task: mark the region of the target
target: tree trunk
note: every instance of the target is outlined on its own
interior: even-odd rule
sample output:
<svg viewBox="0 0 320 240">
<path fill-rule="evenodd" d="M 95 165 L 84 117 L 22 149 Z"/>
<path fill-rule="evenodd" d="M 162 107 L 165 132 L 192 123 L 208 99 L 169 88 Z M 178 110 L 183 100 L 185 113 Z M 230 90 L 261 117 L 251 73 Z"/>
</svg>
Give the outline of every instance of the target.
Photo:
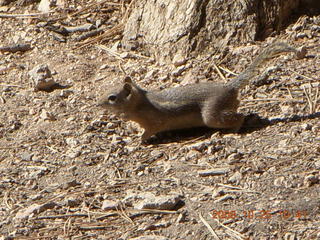
<svg viewBox="0 0 320 240">
<path fill-rule="evenodd" d="M 227 45 L 244 43 L 265 38 L 271 34 L 280 30 L 293 10 L 297 9 L 301 1 L 308 2 L 312 2 L 312 0 L 237 0 L 231 1 L 217 0 L 136 0 L 133 10 L 125 27 L 124 36 L 122 43 L 125 48 L 129 49 L 142 48 L 150 54 L 155 55 L 157 60 L 161 62 L 170 62 L 176 54 L 187 58 L 191 53 L 196 55 L 206 51 L 213 51 L 217 50 L 222 51 Z"/>
</svg>

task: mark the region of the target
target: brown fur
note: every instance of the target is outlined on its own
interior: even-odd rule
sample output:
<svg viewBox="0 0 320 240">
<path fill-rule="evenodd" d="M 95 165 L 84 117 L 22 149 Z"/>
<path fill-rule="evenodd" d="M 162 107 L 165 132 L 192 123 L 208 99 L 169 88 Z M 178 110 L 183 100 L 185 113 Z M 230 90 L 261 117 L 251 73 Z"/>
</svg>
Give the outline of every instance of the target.
<svg viewBox="0 0 320 240">
<path fill-rule="evenodd" d="M 126 77 L 124 82 L 121 86 L 111 89 L 109 93 L 99 102 L 101 106 L 119 115 L 123 118 L 134 121 L 140 124 L 145 130 L 142 136 L 142 140 L 146 140 L 156 133 L 169 130 L 206 126 L 213 128 L 231 129 L 237 131 L 241 128 L 244 118 L 242 114 L 236 112 L 239 105 L 238 94 L 239 90 L 247 84 L 253 77 L 257 75 L 261 66 L 268 60 L 273 58 L 283 52 L 297 52 L 296 50 L 284 43 L 276 43 L 265 49 L 252 63 L 246 70 L 233 80 L 226 84 L 206 83 L 201 83 L 166 89 L 161 91 L 148 91 L 141 88 L 134 83 L 130 77 Z"/>
</svg>

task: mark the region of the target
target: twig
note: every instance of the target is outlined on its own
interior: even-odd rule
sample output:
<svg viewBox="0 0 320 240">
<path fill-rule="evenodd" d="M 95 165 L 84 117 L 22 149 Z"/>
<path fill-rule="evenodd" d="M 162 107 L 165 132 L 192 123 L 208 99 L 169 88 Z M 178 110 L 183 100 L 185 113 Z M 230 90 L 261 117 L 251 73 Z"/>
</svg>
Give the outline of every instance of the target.
<svg viewBox="0 0 320 240">
<path fill-rule="evenodd" d="M 87 24 L 89 23 L 77 26 L 64 27 L 64 28 L 68 33 L 81 32 L 86 32 L 94 29 L 96 27 L 92 24 Z"/>
<path fill-rule="evenodd" d="M 314 77 L 309 77 L 305 75 L 299 73 L 293 70 L 289 70 L 292 72 L 298 75 L 299 76 L 303 77 L 309 80 L 319 81 L 320 79 L 312 78 Z"/>
<path fill-rule="evenodd" d="M 36 18 L 40 16 L 44 16 L 49 14 L 47 13 L 52 13 L 53 11 L 46 13 L 39 13 L 23 14 L 0 14 L 0 18 Z"/>
<path fill-rule="evenodd" d="M 121 55 L 115 52 L 103 45 L 98 45 L 97 47 L 105 51 L 111 55 L 112 56 L 113 56 L 122 61 L 124 61 L 124 59 L 119 56 Z"/>
<path fill-rule="evenodd" d="M 319 88 L 320 87 L 316 88 L 316 93 L 314 101 L 314 106 L 315 110 L 314 108 L 315 112 L 317 107 L 317 103 L 318 101 L 320 96 L 319 95 Z"/>
<path fill-rule="evenodd" d="M 79 43 L 80 48 L 85 47 L 93 43 L 98 42 L 105 39 L 110 38 L 115 35 L 122 33 L 124 28 L 124 24 L 121 23 L 117 25 L 106 31 L 102 34 L 96 37 L 95 38 L 85 42 L 81 43 Z"/>
<path fill-rule="evenodd" d="M 81 35 L 74 38 L 73 40 L 76 41 L 82 41 L 88 38 L 96 36 L 104 31 L 103 28 L 100 28 L 93 30 L 85 33 Z"/>
<path fill-rule="evenodd" d="M 56 215 L 40 216 L 33 218 L 37 220 L 44 219 L 60 219 L 74 217 L 88 217 L 88 214 L 78 213 L 76 214 L 72 214 Z"/>
<path fill-rule="evenodd" d="M 71 218 L 68 218 L 64 224 L 63 229 L 65 237 L 66 236 L 67 236 L 69 231 L 71 222 Z"/>
<path fill-rule="evenodd" d="M 1 96 L 0 95 L 0 99 L 3 105 L 4 104 L 6 103 L 6 100 Z"/>
<path fill-rule="evenodd" d="M 220 77 L 224 80 L 226 80 L 225 76 L 223 75 L 217 65 L 213 62 L 213 65 Z"/>
<path fill-rule="evenodd" d="M 29 44 L 15 44 L 13 45 L 12 45 L 0 47 L 0 52 L 10 52 L 14 53 L 20 51 L 25 52 L 23 51 L 27 51 L 31 49 L 31 45 Z"/>
<path fill-rule="evenodd" d="M 123 67 L 122 66 L 120 62 L 119 63 L 119 68 L 126 77 L 127 75 L 127 74 Z"/>
<path fill-rule="evenodd" d="M 79 229 L 82 230 L 90 231 L 93 230 L 104 230 L 108 228 L 113 228 L 113 227 L 109 225 L 107 226 L 79 226 Z"/>
<path fill-rule="evenodd" d="M 117 213 L 108 213 L 110 214 L 105 214 L 94 219 L 97 220 L 99 220 L 97 221 L 102 220 L 109 217 L 113 216 L 117 216 L 119 214 Z"/>
<path fill-rule="evenodd" d="M 220 69 L 232 75 L 236 76 L 239 75 L 226 68 L 219 66 L 218 66 Z"/>
<path fill-rule="evenodd" d="M 120 216 L 123 217 L 123 218 L 131 223 L 133 223 L 132 219 L 127 215 L 123 209 L 123 208 L 121 205 L 119 206 L 120 210 L 119 211 L 118 207 L 116 208 Z"/>
<path fill-rule="evenodd" d="M 203 223 L 208 229 L 216 240 L 220 240 L 220 238 L 218 236 L 214 231 L 208 222 L 202 217 L 201 213 L 199 213 L 199 217 L 200 219 Z"/>
<path fill-rule="evenodd" d="M 246 99 L 248 100 L 244 99 L 241 101 L 246 102 L 254 102 L 269 101 L 285 102 L 287 101 L 291 102 L 300 101 L 298 100 L 283 98 L 263 98 L 261 99 Z"/>
<path fill-rule="evenodd" d="M 244 191 L 244 192 L 259 193 L 260 195 L 260 192 L 256 191 L 249 190 L 233 186 L 229 185 L 221 184 L 217 184 L 217 186 L 222 187 L 228 188 L 230 189 Z"/>
<path fill-rule="evenodd" d="M 309 106 L 310 112 L 309 110 L 310 114 L 312 114 L 314 109 L 313 104 L 311 100 L 311 98 L 308 92 L 306 90 L 304 85 L 303 88 L 304 93 L 306 96 Z"/>
<path fill-rule="evenodd" d="M 0 86 L 13 87 L 22 87 L 18 85 L 7 84 L 0 84 Z M 13 68 L 13 67 L 12 66 L 12 68 Z M 7 70 L 7 69 L 6 68 L 6 70 Z"/>
<path fill-rule="evenodd" d="M 293 96 L 290 89 L 289 88 L 288 86 L 287 88 L 286 88 L 291 98 L 292 100 L 293 98 Z"/>
<path fill-rule="evenodd" d="M 226 229 L 228 234 L 231 236 L 235 237 L 236 239 L 243 240 L 247 238 L 238 232 L 219 222 L 217 219 L 214 219 L 218 224 Z"/>
</svg>

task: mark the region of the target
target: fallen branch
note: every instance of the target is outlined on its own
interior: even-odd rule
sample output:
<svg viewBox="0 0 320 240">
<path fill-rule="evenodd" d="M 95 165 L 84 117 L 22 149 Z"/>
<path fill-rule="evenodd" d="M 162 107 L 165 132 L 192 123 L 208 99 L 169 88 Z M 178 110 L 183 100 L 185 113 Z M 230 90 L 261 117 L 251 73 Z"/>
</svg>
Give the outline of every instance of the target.
<svg viewBox="0 0 320 240">
<path fill-rule="evenodd" d="M 0 52 L 10 52 L 14 53 L 20 51 L 25 52 L 23 51 L 27 51 L 31 49 L 31 45 L 29 44 L 15 44 L 13 45 L 12 45 L 0 47 Z"/>
<path fill-rule="evenodd" d="M 33 13 L 29 14 L 0 14 L 0 18 L 36 18 L 40 16 L 44 16 L 49 14 L 47 13 Z M 49 13 L 51 13 L 50 11 Z"/>
</svg>

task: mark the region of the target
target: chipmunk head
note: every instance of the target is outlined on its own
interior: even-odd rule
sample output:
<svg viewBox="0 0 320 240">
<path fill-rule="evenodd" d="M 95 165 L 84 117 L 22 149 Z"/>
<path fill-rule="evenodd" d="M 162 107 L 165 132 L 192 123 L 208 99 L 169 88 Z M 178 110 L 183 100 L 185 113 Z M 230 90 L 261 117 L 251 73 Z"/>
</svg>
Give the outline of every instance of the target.
<svg viewBox="0 0 320 240">
<path fill-rule="evenodd" d="M 135 84 L 130 77 L 126 76 L 122 85 L 112 88 L 101 100 L 100 99 L 99 106 L 103 107 L 108 110 L 121 113 L 124 113 L 134 107 L 139 101 L 139 100 L 143 94 L 144 91 Z"/>
</svg>

